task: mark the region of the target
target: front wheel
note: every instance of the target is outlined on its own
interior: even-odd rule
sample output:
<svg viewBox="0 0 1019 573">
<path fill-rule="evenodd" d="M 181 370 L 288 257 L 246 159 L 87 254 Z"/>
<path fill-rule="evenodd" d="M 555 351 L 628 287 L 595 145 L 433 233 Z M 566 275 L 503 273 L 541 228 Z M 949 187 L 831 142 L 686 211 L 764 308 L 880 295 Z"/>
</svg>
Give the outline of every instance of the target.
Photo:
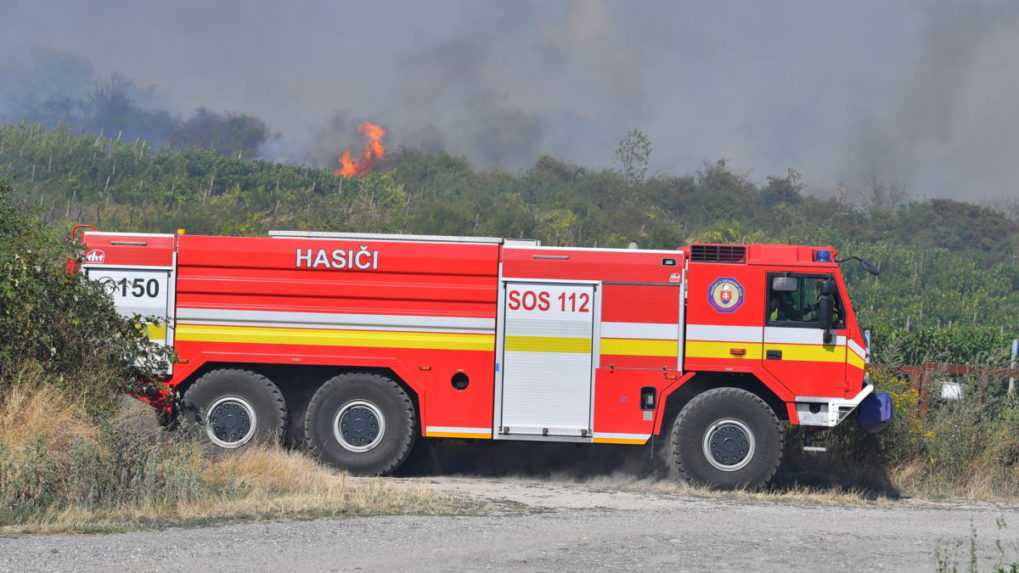
<svg viewBox="0 0 1019 573">
<path fill-rule="evenodd" d="M 756 488 L 765 485 L 773 476 L 781 460 L 784 436 L 779 420 L 769 405 L 753 393 L 737 388 L 717 388 L 697 395 L 680 411 L 674 422 L 670 440 L 670 460 L 680 477 L 688 481 L 719 489 Z"/>
</svg>

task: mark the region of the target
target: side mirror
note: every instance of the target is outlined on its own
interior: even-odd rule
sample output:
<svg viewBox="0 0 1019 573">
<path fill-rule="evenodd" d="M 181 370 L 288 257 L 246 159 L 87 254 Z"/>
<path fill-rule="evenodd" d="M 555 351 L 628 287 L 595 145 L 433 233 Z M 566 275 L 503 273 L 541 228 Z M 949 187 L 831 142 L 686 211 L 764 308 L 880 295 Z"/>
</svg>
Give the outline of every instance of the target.
<svg viewBox="0 0 1019 573">
<path fill-rule="evenodd" d="M 779 292 L 796 292 L 798 289 L 798 280 L 793 277 L 780 276 L 772 278 L 772 291 Z"/>
<path fill-rule="evenodd" d="M 821 284 L 820 298 L 818 302 L 818 318 L 823 330 L 823 343 L 827 345 L 835 342 L 835 334 L 833 329 L 834 315 L 834 285 L 830 279 Z"/>
<path fill-rule="evenodd" d="M 880 267 L 857 256 L 852 256 L 842 259 L 835 260 L 839 264 L 853 260 L 855 260 L 859 262 L 863 270 L 868 273 L 875 276 L 879 276 L 880 272 Z"/>
</svg>

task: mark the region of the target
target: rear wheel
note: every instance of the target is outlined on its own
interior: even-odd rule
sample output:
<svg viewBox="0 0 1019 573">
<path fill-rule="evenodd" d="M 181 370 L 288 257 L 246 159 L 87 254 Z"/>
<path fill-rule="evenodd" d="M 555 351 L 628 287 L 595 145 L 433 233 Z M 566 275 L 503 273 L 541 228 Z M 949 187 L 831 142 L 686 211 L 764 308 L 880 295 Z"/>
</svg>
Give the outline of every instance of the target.
<svg viewBox="0 0 1019 573">
<path fill-rule="evenodd" d="M 769 405 L 753 393 L 738 388 L 717 388 L 698 395 L 681 410 L 674 421 L 670 442 L 670 460 L 680 477 L 688 481 L 720 489 L 755 488 L 763 486 L 773 477 L 781 458 L 784 436 L 780 422 Z"/>
<path fill-rule="evenodd" d="M 378 475 L 390 473 L 398 468 L 406 459 L 414 445 L 417 421 L 415 407 L 405 390 L 392 379 L 382 375 L 366 373 L 346 373 L 334 377 L 319 388 L 310 401 L 305 416 L 306 445 L 312 453 L 329 464 L 357 475 Z"/>
<path fill-rule="evenodd" d="M 183 399 L 184 410 L 190 413 L 203 428 L 202 436 L 211 445 L 223 450 L 235 450 L 245 448 L 251 444 L 276 440 L 286 429 L 287 411 L 284 399 L 277 386 L 266 377 L 251 371 L 235 369 L 217 369 L 204 374 L 185 392 Z"/>
</svg>

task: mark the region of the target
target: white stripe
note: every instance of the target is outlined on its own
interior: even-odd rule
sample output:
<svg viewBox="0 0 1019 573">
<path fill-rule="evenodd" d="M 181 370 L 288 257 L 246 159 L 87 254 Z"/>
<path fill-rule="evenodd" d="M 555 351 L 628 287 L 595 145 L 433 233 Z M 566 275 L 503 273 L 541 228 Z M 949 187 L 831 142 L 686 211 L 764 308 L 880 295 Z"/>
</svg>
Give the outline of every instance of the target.
<svg viewBox="0 0 1019 573">
<path fill-rule="evenodd" d="M 426 434 L 433 433 L 451 433 L 474 434 L 487 436 L 492 434 L 492 428 L 460 427 L 451 427 L 429 426 L 426 429 Z"/>
<path fill-rule="evenodd" d="M 465 243 L 486 244 L 502 244 L 504 239 L 496 237 L 483 237 L 427 235 L 369 233 L 328 232 L 313 231 L 270 230 L 268 235 L 273 238 L 298 239 L 329 239 L 354 241 L 420 242 Z"/>
<path fill-rule="evenodd" d="M 109 270 L 155 270 L 168 271 L 173 270 L 173 266 L 137 265 L 125 263 L 87 263 L 80 266 L 84 270 L 94 269 Z"/>
<path fill-rule="evenodd" d="M 507 319 L 505 331 L 508 335 L 515 336 L 573 337 L 590 339 L 592 335 L 592 326 L 590 321 L 584 322 L 573 320 L 560 320 L 548 318 L 529 318 Z"/>
<path fill-rule="evenodd" d="M 749 326 L 695 325 L 696 324 L 687 325 L 686 340 L 705 341 L 746 342 L 761 342 L 763 338 L 763 327 Z"/>
<path fill-rule="evenodd" d="M 867 351 L 861 347 L 861 346 L 851 339 L 847 340 L 847 346 L 862 359 L 867 363 L 869 363 L 869 356 Z"/>
<path fill-rule="evenodd" d="M 764 343 L 807 344 L 813 344 L 818 345 L 823 344 L 823 330 L 819 328 L 779 327 L 764 327 Z M 840 346 L 846 345 L 846 336 L 837 336 L 835 345 Z"/>
<path fill-rule="evenodd" d="M 82 235 L 104 236 L 127 237 L 173 237 L 173 234 L 161 233 L 146 233 L 124 232 L 113 232 L 91 231 L 85 231 Z"/>
<path fill-rule="evenodd" d="M 670 340 L 678 340 L 679 324 L 657 323 L 608 322 L 601 322 L 601 338 L 647 339 Z"/>
<path fill-rule="evenodd" d="M 244 325 L 302 327 L 338 327 L 360 329 L 394 329 L 452 331 L 459 332 L 481 332 L 486 333 L 494 331 L 495 319 L 477 318 L 389 315 L 349 314 L 275 311 L 260 311 L 194 308 L 177 308 L 177 321 L 183 323 L 201 324 Z"/>
</svg>

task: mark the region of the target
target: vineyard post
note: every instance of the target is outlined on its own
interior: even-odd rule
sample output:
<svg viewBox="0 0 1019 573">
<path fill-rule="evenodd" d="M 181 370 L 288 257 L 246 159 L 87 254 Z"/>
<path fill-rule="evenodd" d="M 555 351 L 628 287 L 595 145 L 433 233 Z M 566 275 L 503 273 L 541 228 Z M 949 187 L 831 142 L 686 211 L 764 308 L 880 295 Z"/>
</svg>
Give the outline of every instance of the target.
<svg viewBox="0 0 1019 573">
<path fill-rule="evenodd" d="M 1014 371 L 1017 363 L 1017 358 L 1019 358 L 1019 338 L 1012 341 L 1011 349 L 1010 368 L 1010 375 L 1008 385 L 1008 396 L 1015 396 L 1016 383 L 1016 379 L 1014 375 Z"/>
</svg>

